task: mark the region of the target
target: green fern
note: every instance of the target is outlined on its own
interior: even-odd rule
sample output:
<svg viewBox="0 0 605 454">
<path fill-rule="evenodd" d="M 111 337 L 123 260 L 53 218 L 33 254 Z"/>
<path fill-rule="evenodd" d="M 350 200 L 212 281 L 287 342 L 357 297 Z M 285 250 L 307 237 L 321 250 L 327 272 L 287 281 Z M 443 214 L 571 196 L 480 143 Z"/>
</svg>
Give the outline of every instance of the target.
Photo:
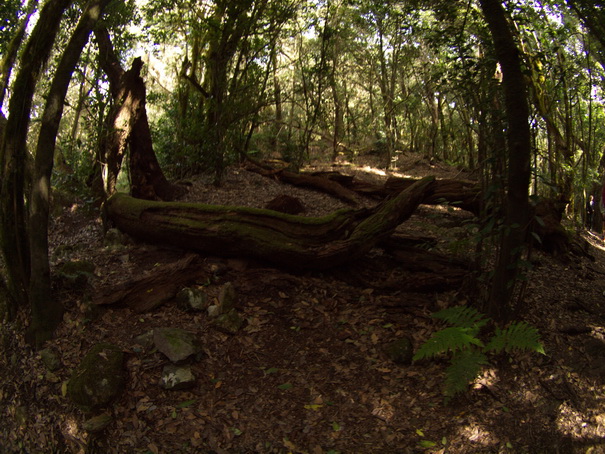
<svg viewBox="0 0 605 454">
<path fill-rule="evenodd" d="M 483 348 L 483 343 L 477 338 L 470 334 L 471 328 L 455 327 L 449 327 L 437 332 L 419 348 L 413 358 L 414 361 L 426 358 L 430 358 L 442 353 L 470 350 L 472 344 Z"/>
<path fill-rule="evenodd" d="M 450 325 L 465 328 L 480 328 L 488 323 L 489 319 L 486 318 L 474 308 L 466 306 L 456 306 L 454 307 L 447 308 L 432 314 L 433 317 L 444 321 Z"/>
<path fill-rule="evenodd" d="M 476 378 L 484 367 L 489 364 L 487 354 L 496 354 L 504 351 L 508 353 L 515 350 L 529 350 L 545 354 L 537 329 L 524 322 L 515 322 L 505 329 L 497 328 L 486 346 L 478 337 L 480 329 L 492 321 L 473 308 L 461 306 L 444 309 L 434 314 L 433 317 L 444 321 L 452 326 L 443 329 L 433 334 L 417 351 L 413 358 L 414 361 L 434 357 L 440 354 L 451 354 L 450 365 L 446 371 L 445 386 L 445 394 L 448 399 L 467 389 L 468 383 Z"/>
<path fill-rule="evenodd" d="M 512 323 L 509 327 L 503 330 L 497 328 L 493 337 L 485 347 L 485 351 L 499 353 L 503 350 L 508 353 L 514 350 L 530 350 L 538 353 L 545 354 L 543 346 L 540 341 L 540 337 L 536 328 L 524 322 Z"/>
<path fill-rule="evenodd" d="M 480 373 L 483 367 L 488 364 L 488 359 L 486 355 L 480 351 L 476 350 L 466 350 L 453 357 L 451 361 L 451 365 L 446 369 L 445 390 L 444 394 L 449 398 L 457 394 L 466 390 L 469 382 L 475 379 Z"/>
</svg>

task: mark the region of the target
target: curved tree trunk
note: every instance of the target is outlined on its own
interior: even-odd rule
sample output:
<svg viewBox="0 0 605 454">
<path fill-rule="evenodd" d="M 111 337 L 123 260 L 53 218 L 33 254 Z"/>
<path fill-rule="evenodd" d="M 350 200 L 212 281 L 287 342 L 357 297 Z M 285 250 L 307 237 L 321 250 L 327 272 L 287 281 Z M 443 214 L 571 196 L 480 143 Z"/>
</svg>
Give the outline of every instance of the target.
<svg viewBox="0 0 605 454">
<path fill-rule="evenodd" d="M 249 256 L 290 268 L 325 269 L 340 265 L 359 257 L 366 253 L 380 241 L 391 235 L 395 228 L 410 217 L 432 186 L 433 177 L 427 177 L 371 210 L 344 210 L 319 218 L 308 218 L 284 214 L 269 210 L 185 203 L 145 201 L 117 193 L 108 200 L 106 206 L 108 216 L 120 230 L 146 241 L 169 244 L 191 250 L 226 256 Z"/>
<path fill-rule="evenodd" d="M 48 237 L 49 203 L 51 188 L 50 182 L 57 134 L 63 111 L 64 101 L 72 75 L 85 45 L 93 28 L 110 0 L 90 0 L 65 49 L 55 73 L 47 99 L 36 149 L 33 180 L 30 201 L 30 225 L 29 234 L 31 265 L 31 273 L 29 285 L 29 298 L 32 311 L 32 321 L 29 331 L 29 337 L 37 347 L 50 338 L 54 330 L 62 319 L 63 309 L 60 302 L 52 298 L 49 261 L 48 256 Z"/>
<path fill-rule="evenodd" d="M 0 241 L 8 273 L 8 287 L 13 299 L 19 304 L 28 303 L 28 292 L 30 269 L 30 262 L 25 203 L 26 169 L 27 154 L 26 145 L 33 95 L 42 68 L 48 59 L 64 11 L 70 4 L 71 0 L 49 0 L 40 11 L 40 19 L 34 28 L 22 54 L 20 70 L 15 79 L 9 106 L 9 114 L 0 146 Z"/>
</svg>

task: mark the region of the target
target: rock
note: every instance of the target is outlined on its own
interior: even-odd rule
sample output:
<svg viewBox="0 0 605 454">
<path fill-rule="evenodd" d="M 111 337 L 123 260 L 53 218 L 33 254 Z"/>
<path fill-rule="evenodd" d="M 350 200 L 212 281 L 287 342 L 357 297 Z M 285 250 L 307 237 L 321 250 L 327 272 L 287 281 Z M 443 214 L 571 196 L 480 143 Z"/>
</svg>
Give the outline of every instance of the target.
<svg viewBox="0 0 605 454">
<path fill-rule="evenodd" d="M 155 331 L 151 330 L 134 338 L 134 343 L 144 349 L 148 349 L 152 347 L 154 344 L 154 332 Z"/>
<path fill-rule="evenodd" d="M 210 305 L 207 310 L 208 316 L 213 318 L 218 317 L 221 313 L 220 309 L 218 305 Z"/>
<path fill-rule="evenodd" d="M 392 342 L 385 347 L 385 352 L 389 359 L 398 364 L 402 364 L 407 365 L 411 364 L 414 352 L 413 351 L 413 346 L 411 341 L 408 337 L 403 337 Z"/>
<path fill-rule="evenodd" d="M 126 245 L 132 242 L 129 237 L 116 228 L 111 228 L 106 231 L 103 241 L 105 247 L 118 247 Z"/>
<path fill-rule="evenodd" d="M 176 297 L 177 304 L 182 308 L 186 310 L 202 311 L 208 308 L 208 295 L 203 291 L 199 289 L 195 288 L 184 288 L 179 291 Z"/>
<path fill-rule="evenodd" d="M 94 345 L 72 374 L 67 385 L 67 395 L 71 401 L 84 411 L 88 411 L 107 404 L 122 391 L 125 380 L 125 372 L 123 366 L 124 354 L 116 345 L 104 343 Z"/>
<path fill-rule="evenodd" d="M 220 313 L 223 314 L 227 313 L 235 307 L 237 300 L 237 294 L 233 285 L 231 282 L 226 282 L 222 287 L 219 294 L 218 299 L 218 305 L 220 309 Z"/>
<path fill-rule="evenodd" d="M 242 326 L 244 321 L 239 314 L 234 308 L 229 311 L 221 314 L 216 317 L 213 321 L 213 325 L 219 330 L 224 332 L 228 334 L 234 334 L 238 332 Z"/>
<path fill-rule="evenodd" d="M 177 328 L 158 328 L 154 329 L 153 338 L 154 343 L 157 349 L 166 356 L 174 363 L 184 360 L 193 355 L 197 354 L 201 350 L 198 342 L 193 333 Z"/>
<path fill-rule="evenodd" d="M 164 389 L 174 390 L 185 389 L 194 385 L 196 379 L 191 370 L 191 367 L 187 366 L 166 365 L 163 370 L 160 384 Z"/>
<path fill-rule="evenodd" d="M 40 356 L 42 361 L 46 367 L 50 371 L 56 371 L 61 365 L 61 363 L 55 352 L 51 348 L 46 348 L 39 351 Z"/>
<path fill-rule="evenodd" d="M 91 278 L 94 278 L 94 272 L 96 268 L 93 262 L 75 260 L 77 261 L 69 261 L 57 266 L 57 275 L 63 279 L 67 283 L 72 285 L 77 288 L 81 288 L 85 287 Z"/>
<path fill-rule="evenodd" d="M 106 413 L 101 414 L 93 417 L 83 422 L 83 428 L 90 433 L 94 433 L 99 432 L 105 429 L 112 421 L 112 417 Z"/>
</svg>

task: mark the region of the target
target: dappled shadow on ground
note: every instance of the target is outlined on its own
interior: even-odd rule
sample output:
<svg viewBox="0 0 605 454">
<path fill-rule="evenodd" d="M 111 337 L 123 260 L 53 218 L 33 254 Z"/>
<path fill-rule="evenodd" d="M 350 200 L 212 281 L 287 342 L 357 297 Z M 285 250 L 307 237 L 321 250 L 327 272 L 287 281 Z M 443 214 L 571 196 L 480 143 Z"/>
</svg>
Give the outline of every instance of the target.
<svg viewBox="0 0 605 454">
<path fill-rule="evenodd" d="M 387 250 L 375 249 L 366 260 L 332 272 L 291 273 L 248 260 L 200 257 L 211 278 L 198 283 L 213 300 L 224 283 L 232 282 L 238 294 L 236 308 L 247 322 L 237 334 L 226 334 L 213 326 L 205 312 L 188 312 L 172 301 L 141 315 L 124 306 L 90 307 L 96 291 L 176 260 L 182 252 L 133 242 L 117 245 L 103 245 L 100 223 L 68 211 L 53 227 L 53 265 L 69 260 L 90 260 L 96 265 L 95 276 L 85 289 L 57 280 L 56 291 L 68 309 L 57 338 L 48 344 L 60 359 L 61 367 L 50 373 L 37 353 L 25 346 L 20 331 L 3 324 L 0 390 L 4 425 L 0 428 L 1 452 L 232 453 L 256 452 L 283 453 L 490 453 L 494 452 L 563 453 L 605 452 L 604 372 L 605 296 L 605 249 L 598 239 L 587 235 L 586 256 L 552 257 L 535 252 L 522 317 L 540 329 L 547 355 L 516 354 L 497 358 L 470 387 L 469 392 L 446 404 L 442 395 L 445 361 L 424 361 L 409 365 L 393 364 L 383 350 L 393 340 L 407 335 L 417 347 L 440 327 L 429 315 L 442 307 L 469 302 L 462 291 L 425 288 L 412 293 L 391 283 L 401 280 L 415 280 L 414 274 L 399 268 Z M 93 414 L 82 413 L 64 398 L 64 384 L 89 347 L 100 341 L 116 343 L 126 352 L 127 388 L 112 405 Z M 197 380 L 193 388 L 169 392 L 158 385 L 166 358 L 155 349 L 138 349 L 133 338 L 157 327 L 181 327 L 195 333 L 201 342 L 203 354 L 191 365 Z M 411 236 L 430 248 L 463 259 L 472 251 L 467 228 L 461 224 L 471 216 L 456 209 L 422 207 L 396 233 Z M 113 422 L 101 433 L 86 432 L 83 423 L 102 410 L 110 415 Z M 306 202 L 319 205 L 310 192 Z M 243 174 L 238 174 L 236 184 L 242 186 Z"/>
</svg>

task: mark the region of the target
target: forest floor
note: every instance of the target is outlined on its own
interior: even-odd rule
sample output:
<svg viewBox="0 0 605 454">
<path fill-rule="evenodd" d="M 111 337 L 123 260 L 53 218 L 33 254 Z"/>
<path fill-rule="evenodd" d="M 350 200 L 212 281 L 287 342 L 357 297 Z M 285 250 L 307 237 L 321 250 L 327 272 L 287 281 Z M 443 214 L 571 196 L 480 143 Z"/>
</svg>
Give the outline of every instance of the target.
<svg viewBox="0 0 605 454">
<path fill-rule="evenodd" d="M 393 364 L 384 353 L 385 346 L 402 335 L 411 338 L 416 348 L 441 326 L 430 314 L 441 308 L 470 302 L 462 291 L 412 293 L 373 285 L 387 273 L 414 280 L 414 275 L 397 270 L 384 251 L 377 250 L 351 266 L 328 272 L 293 273 L 243 258 L 202 257 L 204 266 L 217 271 L 210 280 L 198 283 L 212 298 L 227 281 L 237 290 L 236 308 L 247 322 L 237 334 L 226 334 L 214 328 L 205 312 L 189 312 L 171 301 L 145 313 L 135 313 L 126 306 L 112 305 L 90 310 L 95 293 L 182 257 L 182 251 L 130 241 L 123 245 L 105 246 L 102 224 L 78 204 L 64 207 L 51 226 L 53 267 L 74 259 L 95 263 L 94 275 L 83 288 L 55 278 L 56 291 L 67 310 L 56 337 L 46 345 L 60 358 L 61 367 L 50 373 L 39 354 L 26 345 L 20 327 L 3 323 L 0 362 L 0 452 L 55 453 L 433 453 L 605 453 L 605 244 L 589 231 L 572 232 L 584 249 L 582 254 L 554 257 L 534 250 L 521 317 L 539 329 L 547 355 L 523 353 L 497 357 L 469 387 L 469 391 L 446 403 L 442 394 L 447 361 L 421 361 L 408 365 Z M 82 423 L 99 412 L 86 415 L 69 403 L 63 392 L 66 380 L 92 345 L 101 341 L 114 343 L 126 352 L 127 384 L 120 396 L 103 411 L 113 418 L 101 433 L 87 433 Z M 343 205 L 323 193 L 287 186 L 241 169 L 229 169 L 223 188 L 216 189 L 203 178 L 193 180 L 188 200 L 261 207 L 277 194 L 291 194 L 304 201 L 308 215 L 322 215 Z M 134 338 L 158 327 L 179 327 L 197 334 L 204 353 L 192 366 L 197 379 L 194 387 L 184 390 L 167 390 L 158 385 L 165 359 L 159 351 L 138 349 Z M 454 208 L 423 206 L 397 230 L 402 235 L 429 237 L 436 250 L 454 257 L 467 257 L 472 246 L 466 226 L 472 215 Z M 463 178 L 459 171 L 416 161 L 407 170 L 407 175 Z M 385 178 L 371 169 L 340 166 L 335 170 L 362 173 L 368 178 Z"/>
</svg>

